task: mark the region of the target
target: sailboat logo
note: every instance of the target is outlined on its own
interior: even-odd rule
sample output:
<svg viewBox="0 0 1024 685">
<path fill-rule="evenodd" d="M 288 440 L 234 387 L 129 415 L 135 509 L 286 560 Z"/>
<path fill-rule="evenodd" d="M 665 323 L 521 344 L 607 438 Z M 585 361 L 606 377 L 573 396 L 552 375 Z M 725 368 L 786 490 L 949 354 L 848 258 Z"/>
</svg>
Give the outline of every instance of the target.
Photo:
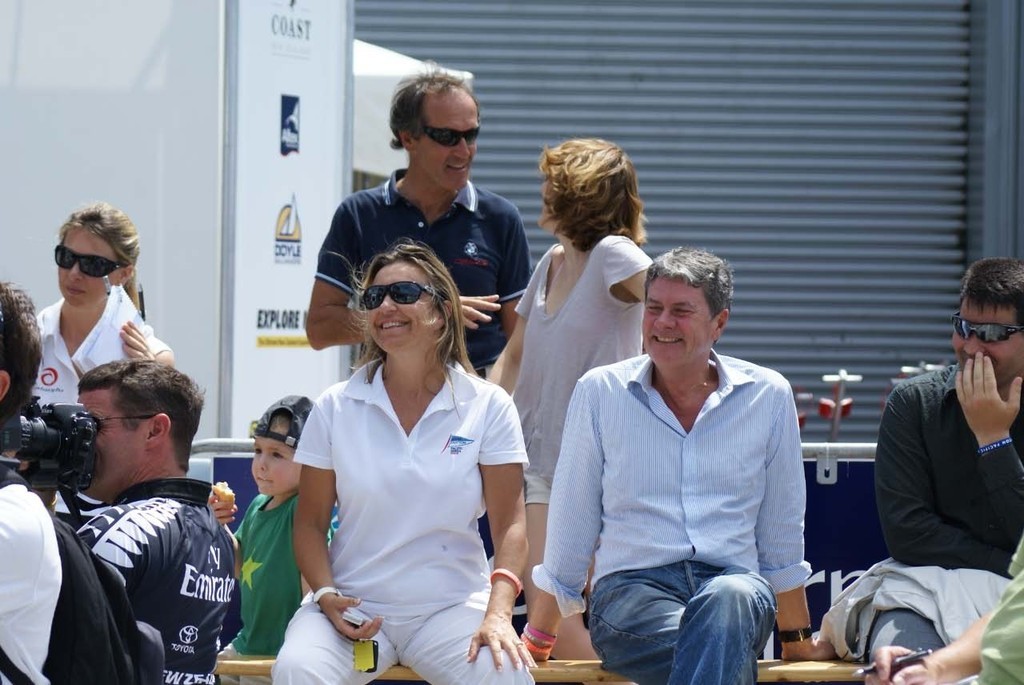
<svg viewBox="0 0 1024 685">
<path fill-rule="evenodd" d="M 298 211 L 297 200 L 293 192 L 290 203 L 281 207 L 278 214 L 275 229 L 275 262 L 280 263 L 291 263 L 296 264 L 301 262 L 301 251 L 302 229 Z"/>
</svg>

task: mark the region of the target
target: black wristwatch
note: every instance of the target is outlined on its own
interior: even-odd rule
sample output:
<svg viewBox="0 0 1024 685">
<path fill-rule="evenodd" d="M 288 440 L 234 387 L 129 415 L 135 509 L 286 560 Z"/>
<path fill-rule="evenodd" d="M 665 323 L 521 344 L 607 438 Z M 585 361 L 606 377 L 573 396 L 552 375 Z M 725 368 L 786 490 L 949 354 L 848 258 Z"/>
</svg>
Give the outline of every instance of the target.
<svg viewBox="0 0 1024 685">
<path fill-rule="evenodd" d="M 808 626 L 797 630 L 779 630 L 779 639 L 781 643 L 791 643 L 804 641 L 810 639 L 813 635 L 812 627 Z"/>
</svg>

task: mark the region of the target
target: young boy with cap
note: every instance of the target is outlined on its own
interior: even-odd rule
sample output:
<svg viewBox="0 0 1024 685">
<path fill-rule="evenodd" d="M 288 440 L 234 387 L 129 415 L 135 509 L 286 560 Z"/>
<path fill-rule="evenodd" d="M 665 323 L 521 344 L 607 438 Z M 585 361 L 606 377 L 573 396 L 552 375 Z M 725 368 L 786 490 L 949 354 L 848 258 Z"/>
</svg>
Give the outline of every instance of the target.
<svg viewBox="0 0 1024 685">
<path fill-rule="evenodd" d="M 283 642 L 285 630 L 307 589 L 299 573 L 292 547 L 292 525 L 297 498 L 301 465 L 294 462 L 295 448 L 313 404 L 307 397 L 287 396 L 269 407 L 254 428 L 255 449 L 252 464 L 252 473 L 260 494 L 252 501 L 234 535 L 236 551 L 236 577 L 240 578 L 242 628 L 231 644 L 220 652 L 222 659 L 241 655 L 276 655 Z M 233 501 L 219 500 L 215 494 L 210 501 L 221 523 L 231 522 L 234 509 Z M 253 685 L 270 682 L 269 677 L 249 676 L 221 676 L 221 684 Z"/>
</svg>

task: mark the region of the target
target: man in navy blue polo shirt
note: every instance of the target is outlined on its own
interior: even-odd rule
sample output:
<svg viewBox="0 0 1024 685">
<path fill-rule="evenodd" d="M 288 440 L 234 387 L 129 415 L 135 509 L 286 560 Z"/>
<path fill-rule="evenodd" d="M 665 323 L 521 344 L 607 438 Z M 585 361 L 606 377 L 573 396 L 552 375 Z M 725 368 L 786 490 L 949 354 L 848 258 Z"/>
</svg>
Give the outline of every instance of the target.
<svg viewBox="0 0 1024 685">
<path fill-rule="evenodd" d="M 390 122 L 393 148 L 408 151 L 408 169 L 396 171 L 385 185 L 348 196 L 337 210 L 320 253 L 306 327 L 307 335 L 314 349 L 363 342 L 358 312 L 347 305 L 354 293 L 353 271 L 400 239 L 413 239 L 431 246 L 447 266 L 459 288 L 467 324 L 468 354 L 478 371 L 494 363 L 503 348 L 515 322 L 515 306 L 530 278 L 530 261 L 523 223 L 515 206 L 503 198 L 473 185 L 468 179 L 479 130 L 479 105 L 467 82 L 434 67 L 426 73 L 409 77 L 400 83 L 392 99 Z"/>
</svg>

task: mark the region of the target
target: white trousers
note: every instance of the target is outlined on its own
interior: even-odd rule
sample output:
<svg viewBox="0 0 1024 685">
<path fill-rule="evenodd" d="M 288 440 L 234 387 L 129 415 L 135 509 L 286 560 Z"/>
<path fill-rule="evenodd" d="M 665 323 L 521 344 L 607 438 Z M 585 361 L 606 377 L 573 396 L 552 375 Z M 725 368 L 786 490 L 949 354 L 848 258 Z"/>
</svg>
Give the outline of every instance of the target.
<svg viewBox="0 0 1024 685">
<path fill-rule="evenodd" d="M 420 616 L 409 619 L 385 619 L 381 629 L 373 638 L 378 644 L 378 667 L 375 673 L 355 671 L 353 665 L 353 643 L 338 632 L 314 603 L 304 603 L 288 625 L 284 644 L 278 655 L 272 673 L 274 685 L 362 685 L 372 681 L 385 670 L 399 663 L 413 669 L 430 684 L 441 685 L 533 685 L 534 681 L 525 665 L 518 670 L 514 668 L 508 654 L 502 653 L 503 670 L 497 671 L 489 647 L 482 647 L 474 663 L 466 662 L 470 641 L 483 620 L 484 610 L 474 606 L 456 605 L 427 616 Z"/>
</svg>

